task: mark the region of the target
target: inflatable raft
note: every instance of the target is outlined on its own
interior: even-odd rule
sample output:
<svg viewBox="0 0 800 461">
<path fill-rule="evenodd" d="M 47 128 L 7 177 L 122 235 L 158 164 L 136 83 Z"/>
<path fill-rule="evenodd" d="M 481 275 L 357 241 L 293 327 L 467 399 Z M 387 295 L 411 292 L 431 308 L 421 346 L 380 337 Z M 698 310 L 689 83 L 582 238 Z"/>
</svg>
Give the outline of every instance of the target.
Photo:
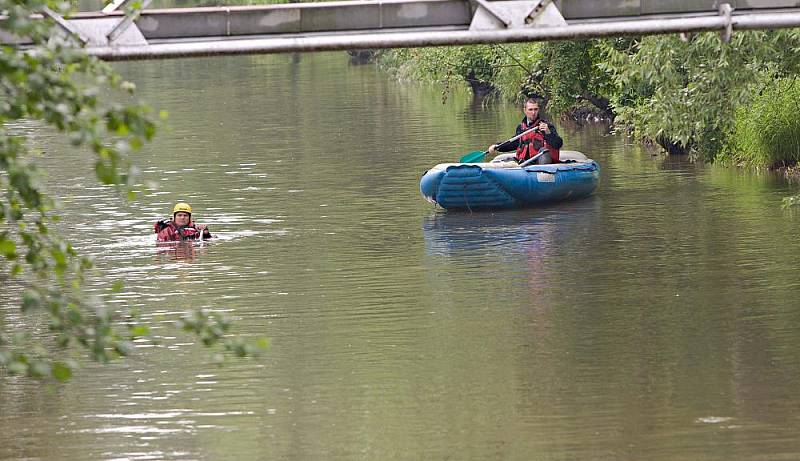
<svg viewBox="0 0 800 461">
<path fill-rule="evenodd" d="M 561 163 L 521 167 L 513 159 L 513 154 L 500 155 L 490 162 L 482 163 L 446 163 L 437 165 L 424 173 L 420 182 L 420 189 L 424 197 L 430 202 L 437 204 L 446 209 L 496 209 L 528 207 L 547 203 L 581 198 L 591 195 L 596 189 L 599 179 L 599 168 L 596 162 L 579 152 L 562 150 L 560 154 Z"/>
</svg>

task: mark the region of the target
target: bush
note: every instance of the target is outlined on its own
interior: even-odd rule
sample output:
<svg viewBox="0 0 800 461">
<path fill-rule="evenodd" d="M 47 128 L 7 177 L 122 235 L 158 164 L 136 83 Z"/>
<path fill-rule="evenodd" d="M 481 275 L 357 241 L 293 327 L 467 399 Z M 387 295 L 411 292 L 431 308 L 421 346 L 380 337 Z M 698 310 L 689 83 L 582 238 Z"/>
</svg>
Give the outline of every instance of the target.
<svg viewBox="0 0 800 461">
<path fill-rule="evenodd" d="M 735 34 L 729 43 L 723 43 L 715 33 L 700 33 L 686 42 L 675 36 L 644 37 L 633 42 L 626 48 L 605 46 L 601 68 L 610 75 L 615 86 L 612 100 L 617 117 L 614 123 L 620 128 L 630 131 L 638 138 L 657 142 L 669 152 L 685 153 L 705 160 L 716 159 L 725 145 L 727 133 L 733 131 L 733 115 L 740 106 L 751 102 L 758 83 L 766 81 L 765 76 L 779 77 L 797 74 L 800 63 L 800 56 L 794 51 L 800 48 L 800 31 L 793 30 L 743 32 Z"/>
<path fill-rule="evenodd" d="M 474 94 L 482 96 L 492 93 L 497 89 L 492 85 L 498 69 L 501 65 L 502 57 L 494 47 L 489 45 L 474 45 L 472 46 L 444 47 L 393 50 L 381 55 L 380 62 L 383 67 L 392 70 L 398 78 L 425 81 L 439 81 L 445 85 L 445 92 L 453 84 L 467 83 Z"/>
<path fill-rule="evenodd" d="M 736 110 L 734 123 L 725 148 L 718 158 L 721 162 L 743 164 L 755 166 L 773 166 L 795 164 L 800 160 L 800 119 L 796 116 L 800 109 L 800 86 L 793 78 L 773 81 L 763 92 L 754 98 L 751 104 L 741 106 Z"/>
</svg>

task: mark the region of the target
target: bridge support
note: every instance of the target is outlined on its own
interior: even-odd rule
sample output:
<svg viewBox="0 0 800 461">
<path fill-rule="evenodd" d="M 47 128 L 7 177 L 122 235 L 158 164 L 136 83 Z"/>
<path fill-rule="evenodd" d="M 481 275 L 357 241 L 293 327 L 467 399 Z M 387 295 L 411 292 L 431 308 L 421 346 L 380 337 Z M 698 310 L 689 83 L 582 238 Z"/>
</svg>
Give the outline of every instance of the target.
<svg viewBox="0 0 800 461">
<path fill-rule="evenodd" d="M 551 0 L 511 1 L 497 1 L 489 2 L 485 0 L 473 0 L 479 5 L 468 30 L 498 30 L 507 28 L 565 26 L 567 23 L 559 10 Z"/>
<path fill-rule="evenodd" d="M 102 17 L 90 19 L 74 19 L 68 20 L 46 7 L 42 10 L 44 14 L 54 20 L 65 37 L 77 40 L 81 46 L 95 47 L 118 46 L 145 46 L 149 44 L 134 22 L 144 8 L 150 4 L 153 0 L 144 0 L 141 7 L 122 17 Z M 120 0 L 109 5 L 103 10 L 104 14 L 110 13 L 130 0 Z"/>
<path fill-rule="evenodd" d="M 719 7 L 719 15 L 724 19 L 723 29 L 720 33 L 721 40 L 725 43 L 729 43 L 732 35 L 733 30 L 732 13 L 733 9 L 729 3 L 722 3 Z"/>
</svg>

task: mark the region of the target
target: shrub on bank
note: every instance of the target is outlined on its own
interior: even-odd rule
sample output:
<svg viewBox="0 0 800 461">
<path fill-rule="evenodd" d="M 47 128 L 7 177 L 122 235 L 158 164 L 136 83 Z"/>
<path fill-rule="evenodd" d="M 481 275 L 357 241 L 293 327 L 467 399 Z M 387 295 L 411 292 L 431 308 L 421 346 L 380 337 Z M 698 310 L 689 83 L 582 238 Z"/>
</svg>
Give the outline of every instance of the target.
<svg viewBox="0 0 800 461">
<path fill-rule="evenodd" d="M 477 97 L 494 96 L 504 101 L 519 102 L 529 95 L 547 100 L 551 115 L 558 115 L 584 109 L 587 103 L 597 106 L 599 111 L 610 115 L 609 102 L 603 91 L 610 88 L 605 74 L 595 65 L 602 56 L 596 41 L 478 45 L 468 46 L 388 50 L 379 57 L 380 65 L 401 79 L 439 82 L 443 84 L 445 95 L 451 87 L 466 83 Z"/>
<path fill-rule="evenodd" d="M 445 94 L 452 84 L 458 85 L 466 83 L 476 95 L 483 96 L 493 93 L 496 89 L 493 84 L 496 72 L 501 68 L 502 57 L 494 46 L 486 45 L 442 47 L 391 50 L 380 55 L 380 65 L 394 74 L 401 80 L 435 81 L 444 84 Z"/>
<path fill-rule="evenodd" d="M 796 116 L 800 111 L 800 84 L 793 79 L 782 79 L 774 81 L 749 104 L 740 106 L 736 111 L 733 127 L 725 148 L 717 159 L 723 162 L 765 167 L 792 165 L 800 162 L 800 119 Z"/>
</svg>

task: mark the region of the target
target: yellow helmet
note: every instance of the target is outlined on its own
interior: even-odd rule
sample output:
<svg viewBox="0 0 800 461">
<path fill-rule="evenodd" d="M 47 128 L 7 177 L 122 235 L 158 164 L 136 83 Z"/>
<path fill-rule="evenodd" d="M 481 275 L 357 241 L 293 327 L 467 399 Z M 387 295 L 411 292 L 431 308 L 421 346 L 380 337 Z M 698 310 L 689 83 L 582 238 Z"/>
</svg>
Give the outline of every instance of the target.
<svg viewBox="0 0 800 461">
<path fill-rule="evenodd" d="M 173 216 L 178 212 L 185 212 L 190 214 L 191 216 L 192 210 L 191 206 L 188 203 L 180 202 L 174 206 L 173 211 Z"/>
</svg>

